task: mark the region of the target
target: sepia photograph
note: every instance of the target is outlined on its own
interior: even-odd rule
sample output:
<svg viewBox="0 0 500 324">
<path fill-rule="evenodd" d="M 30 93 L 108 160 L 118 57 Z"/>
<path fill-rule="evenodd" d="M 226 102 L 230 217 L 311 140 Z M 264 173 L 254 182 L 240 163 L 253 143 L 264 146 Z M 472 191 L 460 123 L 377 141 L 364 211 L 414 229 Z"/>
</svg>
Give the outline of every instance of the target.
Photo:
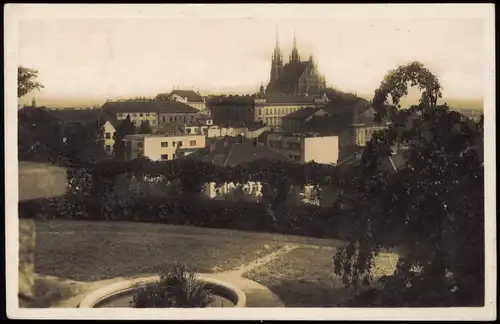
<svg viewBox="0 0 500 324">
<path fill-rule="evenodd" d="M 261 320 L 285 319 L 324 320 L 496 320 L 496 272 L 495 34 L 494 4 L 9 4 L 4 7 L 5 69 L 5 164 L 7 316 L 12 319 L 238 319 Z"/>
</svg>

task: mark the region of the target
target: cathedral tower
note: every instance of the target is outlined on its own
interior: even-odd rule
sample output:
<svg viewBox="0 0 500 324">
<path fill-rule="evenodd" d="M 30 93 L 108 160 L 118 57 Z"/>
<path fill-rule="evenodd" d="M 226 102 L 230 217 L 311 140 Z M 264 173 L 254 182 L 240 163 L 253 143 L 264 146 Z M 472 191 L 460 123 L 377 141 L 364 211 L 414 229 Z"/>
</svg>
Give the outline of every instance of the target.
<svg viewBox="0 0 500 324">
<path fill-rule="evenodd" d="M 296 33 L 294 28 L 293 50 L 292 48 L 292 50 L 290 58 L 290 63 L 295 64 L 300 62 L 300 58 L 299 53 L 297 48 L 296 39 Z"/>
<path fill-rule="evenodd" d="M 282 56 L 281 50 L 279 46 L 278 29 L 276 29 L 276 43 L 272 59 L 272 63 L 270 81 L 271 83 L 276 81 L 280 76 L 283 68 L 283 54 Z"/>
</svg>

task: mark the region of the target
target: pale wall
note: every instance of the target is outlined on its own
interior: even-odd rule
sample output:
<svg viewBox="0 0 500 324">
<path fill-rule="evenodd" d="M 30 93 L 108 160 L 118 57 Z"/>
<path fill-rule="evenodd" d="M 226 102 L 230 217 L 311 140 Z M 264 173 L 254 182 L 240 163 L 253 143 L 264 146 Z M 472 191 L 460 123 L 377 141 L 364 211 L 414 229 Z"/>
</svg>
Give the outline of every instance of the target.
<svg viewBox="0 0 500 324">
<path fill-rule="evenodd" d="M 145 113 L 137 112 L 133 112 L 131 113 L 117 113 L 117 120 L 122 120 L 126 119 L 127 115 L 129 115 L 131 121 L 136 127 L 140 127 L 143 121 L 149 121 L 150 127 L 154 128 L 158 127 L 159 119 L 159 117 L 157 113 L 153 112 Z"/>
<path fill-rule="evenodd" d="M 304 148 L 303 153 L 303 158 L 305 162 L 313 161 L 317 163 L 328 164 L 337 164 L 339 156 L 339 138 L 336 136 L 330 136 L 326 137 L 311 137 L 302 139 Z"/>
<path fill-rule="evenodd" d="M 205 136 L 201 135 L 186 135 L 182 136 L 171 136 L 165 137 L 161 136 L 152 136 L 144 138 L 144 156 L 149 158 L 152 160 L 157 161 L 161 160 L 161 154 L 168 154 L 168 160 L 172 160 L 173 155 L 177 148 L 173 146 L 173 141 L 178 142 L 182 142 L 182 148 L 195 149 L 199 149 L 204 148 L 206 144 L 206 140 Z M 168 142 L 168 147 L 162 147 L 161 144 L 163 142 Z M 196 141 L 196 144 L 192 146 L 190 145 L 190 141 Z"/>
<path fill-rule="evenodd" d="M 112 124 L 108 121 L 104 124 L 103 128 L 104 136 L 104 147 L 106 152 L 111 155 L 113 151 L 113 147 L 115 143 L 114 137 L 115 129 Z M 108 139 L 106 139 L 106 133 L 108 133 L 110 134 L 110 138 Z M 106 148 L 109 144 L 111 150 L 107 151 Z"/>
<path fill-rule="evenodd" d="M 327 164 L 336 163 L 338 162 L 339 154 L 339 140 L 337 136 L 313 137 L 308 137 L 304 138 L 297 136 L 290 136 L 279 134 L 269 134 L 266 142 L 266 146 L 291 158 L 301 163 L 307 163 L 313 161 L 317 163 Z M 271 142 L 281 142 L 281 148 L 271 146 Z M 291 143 L 298 144 L 298 148 L 291 148 L 289 147 Z"/>
</svg>

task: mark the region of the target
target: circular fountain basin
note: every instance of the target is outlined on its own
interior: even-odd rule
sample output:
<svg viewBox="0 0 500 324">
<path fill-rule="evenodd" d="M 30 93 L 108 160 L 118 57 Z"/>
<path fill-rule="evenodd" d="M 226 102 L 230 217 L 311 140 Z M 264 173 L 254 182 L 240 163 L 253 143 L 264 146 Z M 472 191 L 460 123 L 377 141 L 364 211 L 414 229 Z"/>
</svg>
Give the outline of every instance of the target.
<svg viewBox="0 0 500 324">
<path fill-rule="evenodd" d="M 105 308 L 126 307 L 130 308 L 135 292 L 142 287 L 147 286 L 147 284 L 159 280 L 161 276 L 151 276 L 121 281 L 96 290 L 85 296 L 78 306 L 80 308 Z M 228 283 L 199 274 L 195 277 L 204 284 L 214 294 L 214 301 L 206 307 L 246 307 L 246 296 L 242 290 Z"/>
</svg>

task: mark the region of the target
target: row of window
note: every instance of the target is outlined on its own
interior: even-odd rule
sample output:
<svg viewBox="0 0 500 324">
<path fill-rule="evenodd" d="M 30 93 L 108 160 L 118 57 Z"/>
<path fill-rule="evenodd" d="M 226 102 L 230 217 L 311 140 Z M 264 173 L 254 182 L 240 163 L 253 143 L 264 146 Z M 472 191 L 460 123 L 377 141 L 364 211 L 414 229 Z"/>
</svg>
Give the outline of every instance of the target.
<svg viewBox="0 0 500 324">
<path fill-rule="evenodd" d="M 181 120 L 185 122 L 189 121 L 193 121 L 194 117 L 195 116 L 170 116 L 169 119 L 170 122 L 177 121 L 181 121 Z M 167 121 L 167 117 L 163 116 L 161 118 L 162 122 L 166 122 Z"/>
<path fill-rule="evenodd" d="M 298 155 L 289 155 L 289 158 L 295 161 L 300 162 L 300 156 Z"/>
<path fill-rule="evenodd" d="M 264 118 L 265 125 L 277 125 L 275 126 L 281 125 L 282 121 L 282 118 L 278 117 L 268 117 Z"/>
<path fill-rule="evenodd" d="M 131 118 L 136 117 L 145 117 L 154 116 L 157 114 L 155 113 L 151 113 L 147 112 L 145 113 L 117 113 L 117 117 L 121 117 L 125 118 L 129 115 Z"/>
<path fill-rule="evenodd" d="M 183 120 L 184 121 L 192 121 L 194 118 L 194 116 L 172 116 L 168 117 L 162 116 L 161 119 L 162 122 L 167 122 L 167 117 L 170 122 Z M 120 118 L 125 118 L 129 115 L 131 118 L 142 117 L 149 117 L 150 113 L 117 113 L 117 117 Z M 156 125 L 156 120 L 152 118 L 151 123 L 155 125 Z M 136 125 L 141 123 L 141 121 L 139 120 L 135 120 Z M 151 113 L 151 117 L 152 116 L 155 116 L 155 113 Z"/>
<path fill-rule="evenodd" d="M 133 122 L 137 125 L 140 126 L 142 122 L 142 120 L 134 120 L 136 121 L 131 121 Z M 150 120 L 151 125 L 156 125 L 157 121 L 156 123 L 156 120 Z"/>
<path fill-rule="evenodd" d="M 181 141 L 172 141 L 172 147 L 183 147 L 183 142 Z M 161 147 L 169 147 L 169 142 L 161 142 Z M 196 146 L 196 140 L 192 140 L 190 141 L 189 142 L 189 146 Z"/>
<path fill-rule="evenodd" d="M 259 116 L 263 114 L 266 115 L 275 115 L 284 116 L 289 114 L 299 109 L 300 108 L 293 108 L 281 107 L 279 108 L 266 108 L 258 109 L 258 114 Z"/>
</svg>

